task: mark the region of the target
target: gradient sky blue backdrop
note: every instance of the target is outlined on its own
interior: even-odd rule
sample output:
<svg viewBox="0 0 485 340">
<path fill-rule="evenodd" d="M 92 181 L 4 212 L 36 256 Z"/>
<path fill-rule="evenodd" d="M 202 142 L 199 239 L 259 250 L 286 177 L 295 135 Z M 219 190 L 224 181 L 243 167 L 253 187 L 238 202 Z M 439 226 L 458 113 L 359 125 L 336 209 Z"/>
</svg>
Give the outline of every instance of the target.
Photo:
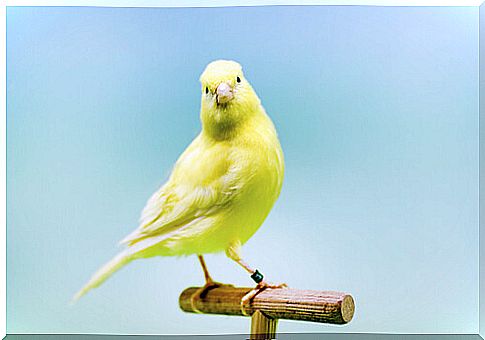
<svg viewBox="0 0 485 340">
<path fill-rule="evenodd" d="M 199 130 L 199 76 L 207 62 L 224 57 L 239 61 L 277 127 L 286 157 L 286 177 L 281 197 L 263 227 L 244 248 L 247 261 L 261 269 L 268 279 L 299 288 L 349 291 L 357 303 L 355 319 L 345 327 L 297 322 L 280 321 L 279 331 L 346 332 L 478 332 L 478 8 L 292 7 L 260 7 L 254 8 L 167 9 L 101 8 L 7 8 L 7 219 L 7 333 L 243 333 L 249 330 L 248 318 L 185 314 L 178 309 L 178 294 L 186 287 L 204 282 L 196 258 L 156 258 L 133 263 L 72 307 L 67 304 L 71 297 L 98 267 L 117 253 L 117 242 L 134 228 L 146 199 L 167 177 L 174 162 Z M 221 254 L 206 258 L 215 279 L 240 285 L 252 284 L 244 272 Z"/>
</svg>

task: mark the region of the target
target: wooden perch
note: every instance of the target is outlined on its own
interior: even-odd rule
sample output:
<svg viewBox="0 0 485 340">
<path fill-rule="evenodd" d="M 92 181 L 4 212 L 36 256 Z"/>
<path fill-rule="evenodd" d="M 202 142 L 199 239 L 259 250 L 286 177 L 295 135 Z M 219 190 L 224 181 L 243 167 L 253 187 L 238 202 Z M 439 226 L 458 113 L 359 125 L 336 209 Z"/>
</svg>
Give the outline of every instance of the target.
<svg viewBox="0 0 485 340">
<path fill-rule="evenodd" d="M 354 301 L 351 295 L 339 292 L 304 290 L 285 288 L 283 289 L 266 289 L 259 293 L 246 307 L 247 314 L 253 315 L 257 310 L 269 319 L 283 319 L 307 321 L 335 324 L 346 324 L 352 319 L 354 312 Z M 229 286 L 222 286 L 211 290 L 201 299 L 197 300 L 195 307 L 202 313 L 244 316 L 240 308 L 241 298 L 253 288 L 240 288 Z M 197 291 L 198 287 L 190 287 L 183 291 L 179 299 L 180 308 L 186 312 L 195 312 L 191 305 L 191 296 Z"/>
</svg>

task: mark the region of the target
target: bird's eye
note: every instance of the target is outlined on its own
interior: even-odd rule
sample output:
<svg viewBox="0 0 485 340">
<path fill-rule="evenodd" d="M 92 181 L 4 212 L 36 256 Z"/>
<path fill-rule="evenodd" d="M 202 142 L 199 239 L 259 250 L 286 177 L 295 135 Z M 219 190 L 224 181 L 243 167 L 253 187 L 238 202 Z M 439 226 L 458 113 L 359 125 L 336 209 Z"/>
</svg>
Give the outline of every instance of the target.
<svg viewBox="0 0 485 340">
<path fill-rule="evenodd" d="M 240 77 L 238 76 L 236 79 L 237 83 L 240 83 L 241 81 Z"/>
<path fill-rule="evenodd" d="M 209 90 L 207 86 L 205 89 L 205 93 L 208 94 L 209 92 Z"/>
</svg>

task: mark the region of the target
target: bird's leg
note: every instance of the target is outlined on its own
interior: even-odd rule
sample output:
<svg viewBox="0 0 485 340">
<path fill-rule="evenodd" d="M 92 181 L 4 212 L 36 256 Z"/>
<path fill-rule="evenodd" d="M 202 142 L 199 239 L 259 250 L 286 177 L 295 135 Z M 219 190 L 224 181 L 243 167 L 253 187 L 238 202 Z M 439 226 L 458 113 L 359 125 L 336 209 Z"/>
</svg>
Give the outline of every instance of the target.
<svg viewBox="0 0 485 340">
<path fill-rule="evenodd" d="M 192 310 L 198 313 L 201 313 L 199 309 L 196 306 L 197 301 L 205 297 L 208 291 L 228 284 L 221 284 L 223 283 L 216 282 L 212 279 L 209 273 L 203 257 L 202 255 L 197 255 L 204 273 L 205 280 L 205 284 L 201 287 L 192 295 L 190 300 L 191 304 Z M 232 286 L 231 284 L 227 286 Z"/>
<path fill-rule="evenodd" d="M 206 285 L 210 285 L 210 284 L 214 283 L 214 282 L 209 273 L 207 267 L 205 263 L 205 261 L 202 255 L 198 255 L 198 258 L 200 262 L 201 266 L 203 270 L 206 283 Z"/>
<path fill-rule="evenodd" d="M 240 255 L 240 243 L 235 243 L 230 246 L 226 251 L 227 256 L 238 264 L 248 272 L 253 280 L 256 282 L 256 287 L 247 293 L 241 300 L 241 308 L 242 314 L 247 316 L 246 307 L 247 304 L 250 303 L 253 298 L 262 291 L 266 289 L 275 289 L 288 287 L 286 283 L 279 284 L 275 284 L 269 283 L 263 280 L 263 275 L 256 269 L 252 269 L 247 263 L 243 261 Z"/>
</svg>

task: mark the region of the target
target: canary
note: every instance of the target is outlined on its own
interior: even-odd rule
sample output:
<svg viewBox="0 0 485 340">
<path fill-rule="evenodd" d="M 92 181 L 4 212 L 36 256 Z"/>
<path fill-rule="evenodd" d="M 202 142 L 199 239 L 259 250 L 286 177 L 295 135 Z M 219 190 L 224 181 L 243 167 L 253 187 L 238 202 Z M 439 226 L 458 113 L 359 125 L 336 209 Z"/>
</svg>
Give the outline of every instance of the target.
<svg viewBox="0 0 485 340">
<path fill-rule="evenodd" d="M 139 227 L 121 241 L 126 248 L 95 273 L 89 281 L 75 296 L 76 300 L 102 283 L 115 272 L 135 259 L 163 256 L 198 255 L 205 277 L 206 283 L 198 293 L 200 295 L 206 288 L 221 285 L 211 279 L 202 254 L 223 252 L 246 270 L 257 284 L 256 288 L 243 299 L 242 305 L 264 288 L 277 288 L 285 285 L 271 285 L 264 281 L 262 274 L 245 263 L 241 256 L 241 247 L 260 227 L 280 194 L 284 176 L 284 158 L 274 125 L 266 113 L 256 93 L 244 76 L 241 65 L 234 61 L 218 60 L 209 64 L 200 76 L 201 90 L 201 105 L 200 116 L 202 128 L 200 133 L 179 157 L 167 182 L 150 197 L 141 215 Z M 194 302 L 199 296 L 194 296 Z"/>
</svg>

